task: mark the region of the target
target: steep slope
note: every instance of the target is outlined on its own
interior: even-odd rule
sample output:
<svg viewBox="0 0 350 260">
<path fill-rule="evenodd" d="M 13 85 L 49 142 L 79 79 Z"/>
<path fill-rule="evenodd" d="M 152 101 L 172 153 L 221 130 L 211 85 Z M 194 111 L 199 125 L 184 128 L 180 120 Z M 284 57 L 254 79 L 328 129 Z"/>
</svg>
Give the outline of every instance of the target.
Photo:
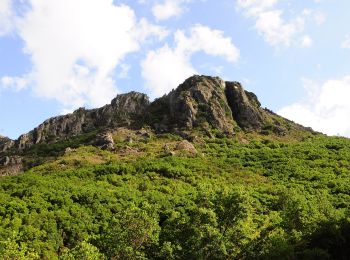
<svg viewBox="0 0 350 260">
<path fill-rule="evenodd" d="M 81 108 L 68 115 L 50 118 L 28 133 L 22 135 L 16 141 L 5 137 L 0 137 L 0 165 L 8 167 L 16 165 L 15 169 L 20 169 L 21 160 L 18 155 L 24 156 L 37 145 L 58 144 L 63 150 L 73 142 L 67 141 L 76 138 L 75 142 L 81 142 L 80 145 L 89 144 L 112 148 L 113 142 L 110 132 L 119 127 L 126 127 L 130 129 L 136 129 L 146 128 L 157 133 L 174 133 L 186 137 L 201 134 L 212 137 L 218 135 L 231 137 L 238 133 L 253 132 L 260 134 L 274 134 L 282 136 L 290 134 L 294 131 L 308 132 L 312 131 L 283 118 L 267 109 L 263 109 L 255 94 L 244 90 L 239 82 L 226 82 L 217 77 L 195 75 L 187 79 L 175 90 L 151 103 L 145 94 L 134 92 L 119 95 L 109 104 L 97 109 L 88 110 Z M 0 168 L 0 174 L 6 170 Z M 38 155 L 34 153 L 34 157 Z"/>
</svg>

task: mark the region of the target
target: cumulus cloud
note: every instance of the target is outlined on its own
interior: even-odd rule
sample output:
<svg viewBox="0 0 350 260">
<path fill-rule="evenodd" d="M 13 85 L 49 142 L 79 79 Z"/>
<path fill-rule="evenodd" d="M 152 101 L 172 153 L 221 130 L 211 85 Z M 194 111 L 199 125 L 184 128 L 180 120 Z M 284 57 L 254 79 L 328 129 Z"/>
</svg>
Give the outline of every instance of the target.
<svg viewBox="0 0 350 260">
<path fill-rule="evenodd" d="M 174 88 L 185 79 L 191 75 L 198 73 L 191 63 L 191 58 L 194 53 L 201 51 L 209 55 L 216 56 L 220 56 L 231 62 L 236 62 L 239 58 L 239 50 L 232 42 L 231 38 L 225 37 L 222 31 L 218 30 L 214 30 L 208 27 L 200 25 L 196 25 L 189 30 L 189 35 L 180 30 L 174 34 L 175 44 L 174 48 L 169 47 L 167 44 L 157 50 L 149 52 L 141 64 L 143 78 L 146 80 L 146 85 L 151 91 L 152 97 L 157 97 L 169 91 Z"/>
<path fill-rule="evenodd" d="M 158 3 L 153 6 L 152 11 L 153 15 L 155 16 L 157 20 L 164 20 L 168 19 L 172 17 L 181 15 L 184 11 L 184 4 L 189 2 L 192 0 L 165 0 L 161 3 Z"/>
<path fill-rule="evenodd" d="M 167 44 L 161 48 L 154 51 L 150 51 L 147 55 L 146 59 L 142 61 L 141 65 L 142 69 L 142 75 L 146 82 L 148 89 L 150 89 L 152 98 L 160 96 L 165 93 L 174 88 L 184 79 L 197 73 L 190 63 L 190 57 L 184 53 L 182 53 L 175 49 L 170 48 Z"/>
<path fill-rule="evenodd" d="M 300 14 L 288 20 L 285 19 L 283 9 L 277 7 L 279 0 L 238 0 L 236 4 L 238 10 L 242 10 L 246 16 L 255 20 L 255 28 L 259 34 L 263 37 L 266 42 L 273 46 L 283 46 L 287 47 L 291 46 L 293 42 L 297 42 L 298 38 L 302 42 L 301 47 L 309 47 L 312 42 L 311 36 L 300 36 L 304 31 L 306 21 L 312 21 L 319 25 L 323 23 L 325 19 L 324 15 L 320 12 L 307 9 L 303 10 Z"/>
<path fill-rule="evenodd" d="M 2 36 L 8 33 L 12 30 L 13 26 L 13 15 L 12 4 L 12 0 L 1 0 L 0 3 L 0 36 Z"/>
<path fill-rule="evenodd" d="M 30 80 L 28 76 L 18 77 L 13 77 L 5 76 L 0 78 L 0 86 L 5 89 L 10 89 L 15 91 L 19 91 L 24 89 L 27 88 L 28 84 L 29 84 Z"/>
<path fill-rule="evenodd" d="M 237 0 L 237 6 L 245 11 L 246 15 L 250 17 L 257 17 L 261 14 L 275 6 L 278 2 L 278 0 Z"/>
<path fill-rule="evenodd" d="M 137 20 L 133 10 L 125 5 L 115 5 L 112 0 L 47 0 L 43 1 L 27 0 L 30 8 L 22 17 L 17 17 L 16 30 L 19 36 L 23 39 L 25 46 L 25 52 L 31 57 L 32 69 L 29 75 L 31 87 L 38 96 L 57 99 L 64 107 L 68 109 L 86 105 L 99 106 L 109 102 L 117 93 L 115 78 L 115 69 L 126 72 L 126 67 L 122 64 L 125 56 L 140 49 L 140 45 L 150 36 L 154 36 L 158 39 L 164 39 L 168 32 L 161 27 L 151 24 L 145 19 Z M 14 78 L 7 85 L 19 85 L 19 78 Z M 9 82 L 10 77 L 5 78 Z"/>
<path fill-rule="evenodd" d="M 313 42 L 312 38 L 308 35 L 304 35 L 301 41 L 301 47 L 306 48 L 311 47 L 313 43 Z"/>
<path fill-rule="evenodd" d="M 347 35 L 344 41 L 342 42 L 341 47 L 345 49 L 350 49 L 350 35 Z"/>
<path fill-rule="evenodd" d="M 350 137 L 350 122 L 349 118 L 350 112 L 350 105 L 348 98 L 350 95 L 350 74 L 340 79 L 335 79 L 329 80 L 320 84 L 311 80 L 305 79 L 303 81 L 308 95 L 306 99 L 287 106 L 278 111 L 279 114 L 290 119 L 306 126 L 310 126 L 314 129 L 330 135 L 341 135 Z"/>
</svg>

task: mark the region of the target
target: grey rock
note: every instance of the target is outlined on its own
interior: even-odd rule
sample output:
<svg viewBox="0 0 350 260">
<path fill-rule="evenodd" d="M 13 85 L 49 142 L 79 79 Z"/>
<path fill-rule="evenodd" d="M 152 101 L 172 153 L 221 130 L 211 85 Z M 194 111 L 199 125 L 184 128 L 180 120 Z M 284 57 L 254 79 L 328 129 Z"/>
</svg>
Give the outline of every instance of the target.
<svg viewBox="0 0 350 260">
<path fill-rule="evenodd" d="M 71 114 L 50 118 L 28 133 L 22 135 L 16 140 L 12 140 L 6 137 L 0 136 L 0 159 L 8 164 L 8 152 L 11 148 L 11 155 L 16 150 L 20 153 L 36 144 L 46 143 L 52 143 L 94 131 L 99 132 L 95 139 L 95 145 L 107 149 L 115 149 L 111 131 L 122 128 L 135 130 L 140 129 L 138 133 L 146 139 L 151 137 L 152 131 L 159 133 L 169 132 L 177 134 L 187 139 L 196 128 L 210 137 L 221 136 L 234 136 L 236 129 L 240 128 L 244 130 L 253 131 L 260 133 L 286 135 L 289 129 L 296 128 L 307 131 L 313 131 L 285 119 L 266 109 L 262 109 L 259 101 L 255 94 L 244 90 L 239 82 L 226 82 L 217 77 L 195 75 L 186 80 L 174 90 L 150 103 L 149 98 L 145 94 L 134 92 L 119 95 L 108 104 L 98 109 L 91 109 L 79 108 Z M 134 137 L 130 137 L 130 144 Z"/>
<path fill-rule="evenodd" d="M 218 129 L 224 133 L 229 134 L 233 134 L 234 123 L 231 111 L 226 99 L 225 92 L 225 82 L 218 77 L 198 76 L 193 76 L 188 79 L 175 90 L 172 91 L 167 95 L 154 101 L 151 105 L 149 111 L 151 118 L 156 119 L 151 122 L 154 128 L 160 132 L 166 132 L 176 129 L 187 130 L 191 130 L 196 127 L 208 128 L 212 127 Z"/>
<path fill-rule="evenodd" d="M 96 138 L 95 145 L 101 148 L 102 149 L 109 150 L 113 150 L 114 148 L 114 143 L 113 136 L 111 132 L 105 132 L 98 134 Z"/>
<path fill-rule="evenodd" d="M 184 140 L 180 142 L 176 145 L 176 150 L 180 151 L 184 151 L 194 155 L 197 154 L 197 151 L 193 144 L 186 140 Z"/>
<path fill-rule="evenodd" d="M 22 163 L 22 158 L 19 156 L 7 156 L 0 158 L 0 166 L 8 166 L 17 165 Z"/>
<path fill-rule="evenodd" d="M 125 126 L 132 127 L 133 124 L 139 124 L 143 122 L 140 119 L 144 113 L 150 102 L 148 97 L 144 94 L 136 92 L 130 92 L 130 93 L 118 95 L 109 105 L 96 109 L 88 110 L 84 108 L 80 108 L 72 113 L 67 115 L 50 118 L 28 133 L 22 135 L 15 141 L 6 140 L 6 143 L 4 138 L 0 139 L 0 151 L 7 151 L 11 146 L 21 151 L 31 147 L 36 144 L 43 143 L 53 143 L 59 140 L 65 139 L 98 129 L 104 128 Z"/>
<path fill-rule="evenodd" d="M 255 94 L 244 90 L 239 82 L 226 82 L 226 86 L 225 91 L 228 103 L 231 109 L 232 113 L 234 119 L 240 127 L 245 128 L 260 129 L 264 124 L 264 110 L 260 107 L 261 105 L 257 98 Z"/>
<path fill-rule="evenodd" d="M 4 151 L 9 149 L 14 146 L 14 141 L 7 137 L 3 136 L 0 135 L 0 152 L 4 152 Z"/>
</svg>

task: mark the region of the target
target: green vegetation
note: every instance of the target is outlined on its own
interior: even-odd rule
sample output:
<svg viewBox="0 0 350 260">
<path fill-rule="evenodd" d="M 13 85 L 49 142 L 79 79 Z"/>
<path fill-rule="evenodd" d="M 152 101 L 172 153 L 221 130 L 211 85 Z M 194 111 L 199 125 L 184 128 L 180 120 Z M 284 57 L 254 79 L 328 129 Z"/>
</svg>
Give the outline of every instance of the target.
<svg viewBox="0 0 350 260">
<path fill-rule="evenodd" d="M 306 137 L 300 142 L 275 139 L 270 136 L 260 136 L 230 139 L 223 138 L 201 139 L 195 142 L 197 155 L 179 152 L 171 156 L 163 150 L 164 143 L 171 146 L 180 140 L 178 136 L 165 135 L 146 139 L 133 140 L 132 144 L 117 138 L 117 151 L 110 152 L 89 146 L 80 147 L 54 160 L 28 170 L 24 175 L 0 178 L 0 258 L 5 259 L 233 259 L 347 259 L 350 255 L 350 140 L 318 135 Z M 38 146 L 34 152 L 39 155 L 41 151 Z"/>
</svg>

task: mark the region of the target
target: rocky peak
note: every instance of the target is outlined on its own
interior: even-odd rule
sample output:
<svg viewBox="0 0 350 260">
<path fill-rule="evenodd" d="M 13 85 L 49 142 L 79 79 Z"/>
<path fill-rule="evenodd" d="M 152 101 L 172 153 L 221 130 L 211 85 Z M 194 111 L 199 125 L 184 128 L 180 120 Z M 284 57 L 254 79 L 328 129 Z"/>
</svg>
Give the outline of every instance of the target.
<svg viewBox="0 0 350 260">
<path fill-rule="evenodd" d="M 119 95 L 111 101 L 111 107 L 112 105 L 114 111 L 119 111 L 117 112 L 127 114 L 142 115 L 145 111 L 145 110 L 148 106 L 150 104 L 149 97 L 145 94 L 133 91 L 128 93 Z"/>
<path fill-rule="evenodd" d="M 197 75 L 189 78 L 176 89 L 172 91 L 167 95 L 157 100 L 151 104 L 151 113 L 162 115 L 154 125 L 156 129 L 160 129 L 166 131 L 170 129 L 185 129 L 190 130 L 196 127 L 215 128 L 229 135 L 233 133 L 234 124 L 231 111 L 226 99 L 225 92 L 225 82 L 218 77 L 198 76 Z"/>
<path fill-rule="evenodd" d="M 260 130 L 268 121 L 268 113 L 264 110 L 255 94 L 244 90 L 242 86 L 239 82 L 226 82 L 218 77 L 200 76 L 196 75 L 189 78 L 176 89 L 151 104 L 150 112 L 159 116 L 154 125 L 156 129 L 163 131 L 168 131 L 172 129 L 185 129 L 190 130 L 195 127 L 214 128 L 220 131 L 224 134 L 231 135 L 234 133 L 234 129 L 237 125 L 244 129 Z"/>
<path fill-rule="evenodd" d="M 50 143 L 82 134 L 90 132 L 97 129 L 106 128 L 111 128 L 121 126 L 131 126 L 135 123 L 139 123 L 138 117 L 144 113 L 150 102 L 148 97 L 144 94 L 136 92 L 132 92 L 124 94 L 118 95 L 111 103 L 100 108 L 89 110 L 84 108 L 80 108 L 74 111 L 73 113 L 61 116 L 50 118 L 28 133 L 22 135 L 15 141 L 10 144 L 20 150 L 24 150 L 31 147 L 36 144 L 41 143 Z M 9 140 L 3 137 L 0 140 L 0 151 L 5 151 L 9 146 Z"/>
<path fill-rule="evenodd" d="M 261 110 L 261 105 L 257 97 L 254 93 L 250 92 L 244 90 L 242 86 L 239 82 L 226 82 L 225 85 L 226 85 L 225 92 L 228 103 L 231 109 L 232 113 L 234 119 L 240 127 L 245 128 L 259 129 L 263 126 L 264 122 L 264 112 L 262 108 Z"/>
<path fill-rule="evenodd" d="M 263 130 L 270 131 L 279 134 L 285 134 L 284 124 L 290 128 L 291 123 L 266 109 L 262 109 L 260 103 L 255 94 L 244 90 L 241 84 L 237 82 L 226 82 L 218 77 L 202 76 L 196 75 L 189 78 L 169 93 L 151 103 L 147 95 L 134 91 L 126 94 L 122 94 L 113 99 L 111 103 L 100 108 L 90 110 L 83 108 L 79 108 L 71 114 L 50 118 L 28 133 L 24 134 L 14 141 L 0 135 L 0 157 L 6 155 L 5 151 L 11 148 L 21 151 L 40 143 L 52 143 L 86 133 L 97 131 L 101 133 L 121 127 L 126 127 L 130 129 L 139 129 L 145 126 L 149 126 L 157 132 L 173 132 L 186 134 L 196 128 L 203 129 L 211 135 L 212 130 L 218 131 L 227 136 L 233 136 L 235 130 L 240 128 L 259 132 Z"/>
</svg>

